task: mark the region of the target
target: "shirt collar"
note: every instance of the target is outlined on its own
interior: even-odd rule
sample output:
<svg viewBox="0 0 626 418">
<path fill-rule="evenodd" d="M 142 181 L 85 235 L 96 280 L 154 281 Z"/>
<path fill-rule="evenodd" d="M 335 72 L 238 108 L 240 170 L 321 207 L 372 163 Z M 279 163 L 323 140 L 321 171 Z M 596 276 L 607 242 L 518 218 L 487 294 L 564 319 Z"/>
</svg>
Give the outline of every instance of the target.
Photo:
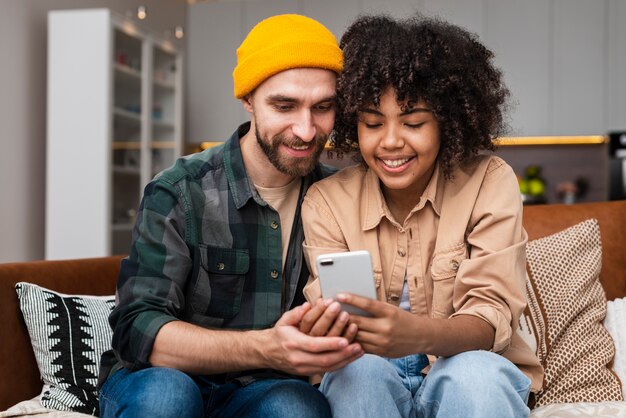
<svg viewBox="0 0 626 418">
<path fill-rule="evenodd" d="M 361 194 L 361 214 L 360 214 L 364 231 L 377 227 L 383 217 L 391 219 L 380 185 L 379 179 L 372 170 L 367 169 L 365 180 L 365 192 Z M 430 180 L 418 204 L 412 209 L 411 214 L 423 208 L 428 201 L 439 217 L 440 215 L 441 203 L 441 197 L 444 193 L 438 192 L 442 189 L 444 182 L 444 177 L 440 172 L 439 162 L 437 161 Z M 401 222 L 405 220 L 397 220 Z"/>
<path fill-rule="evenodd" d="M 250 122 L 246 122 L 238 127 L 238 129 L 234 132 L 224 146 L 223 161 L 230 191 L 235 205 L 237 209 L 241 209 L 251 198 L 255 198 L 258 194 L 246 172 L 241 151 L 240 140 L 250 129 Z M 262 201 L 259 196 L 258 200 Z"/>
<path fill-rule="evenodd" d="M 262 206 L 268 205 L 261 197 L 256 189 L 245 168 L 241 151 L 240 140 L 250 130 L 251 122 L 246 122 L 239 126 L 238 128 L 225 143 L 223 157 L 223 161 L 231 195 L 236 208 L 241 209 L 250 199 L 254 199 L 256 203 Z M 301 187 L 304 193 L 312 183 L 336 170 L 328 168 L 323 169 L 318 162 L 312 172 L 307 175 L 302 177 L 302 183 Z"/>
</svg>

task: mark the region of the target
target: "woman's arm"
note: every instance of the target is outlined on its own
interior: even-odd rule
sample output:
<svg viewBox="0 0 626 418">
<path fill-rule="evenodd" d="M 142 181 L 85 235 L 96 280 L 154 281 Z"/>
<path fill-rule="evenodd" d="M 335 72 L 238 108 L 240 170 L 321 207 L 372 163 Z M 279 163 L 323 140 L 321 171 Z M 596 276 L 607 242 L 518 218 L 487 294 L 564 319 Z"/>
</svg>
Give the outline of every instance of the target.
<svg viewBox="0 0 626 418">
<path fill-rule="evenodd" d="M 351 315 L 350 321 L 358 327 L 356 338 L 366 352 L 388 357 L 400 357 L 417 353 L 424 353 L 439 356 L 449 356 L 471 350 L 489 350 L 493 345 L 495 330 L 489 323 L 475 316 L 467 315 L 461 315 L 446 319 L 434 319 L 424 315 L 415 315 L 390 304 L 350 294 L 338 295 L 338 301 L 349 304 L 372 313 L 372 317 L 367 317 Z"/>
</svg>

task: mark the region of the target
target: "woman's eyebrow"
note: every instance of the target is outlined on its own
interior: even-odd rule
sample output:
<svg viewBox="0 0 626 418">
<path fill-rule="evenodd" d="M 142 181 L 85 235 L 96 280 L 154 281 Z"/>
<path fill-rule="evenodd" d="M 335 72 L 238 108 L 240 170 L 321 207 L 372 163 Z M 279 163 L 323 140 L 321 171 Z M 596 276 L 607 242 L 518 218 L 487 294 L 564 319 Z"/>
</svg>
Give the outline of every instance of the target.
<svg viewBox="0 0 626 418">
<path fill-rule="evenodd" d="M 403 111 L 398 115 L 402 116 L 411 114 L 416 113 L 423 113 L 421 112 L 427 113 L 432 112 L 432 110 L 428 108 L 418 107 L 417 108 L 413 108 Z M 366 113 L 380 116 L 384 115 L 378 110 L 373 108 L 366 108 L 359 111 L 362 113 Z"/>
<path fill-rule="evenodd" d="M 415 113 L 426 112 L 431 112 L 432 110 L 428 108 L 421 107 L 417 107 L 415 108 L 411 108 L 404 111 L 400 113 L 401 116 Z"/>
<path fill-rule="evenodd" d="M 368 113 L 370 114 L 382 116 L 383 114 L 379 111 L 377 109 L 371 108 L 365 108 L 363 109 L 362 109 L 358 112 L 364 113 Z"/>
</svg>

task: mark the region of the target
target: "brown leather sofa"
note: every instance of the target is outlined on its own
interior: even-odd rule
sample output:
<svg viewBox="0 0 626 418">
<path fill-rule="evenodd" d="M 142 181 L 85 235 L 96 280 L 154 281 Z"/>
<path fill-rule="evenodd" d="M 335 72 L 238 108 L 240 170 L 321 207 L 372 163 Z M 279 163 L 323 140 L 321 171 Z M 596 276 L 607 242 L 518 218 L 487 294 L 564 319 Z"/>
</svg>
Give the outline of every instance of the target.
<svg viewBox="0 0 626 418">
<path fill-rule="evenodd" d="M 21 315 L 14 286 L 17 281 L 28 281 L 64 293 L 76 294 L 113 295 L 121 256 L 103 258 L 57 261 L 41 261 L 18 263 L 0 264 L 0 412 L 19 402 L 33 397 L 40 393 L 42 385 L 26 327 Z M 579 204 L 570 206 L 560 205 L 527 206 L 524 210 L 524 224 L 531 239 L 549 235 L 588 218 L 598 218 L 602 237 L 603 253 L 601 279 L 609 300 L 626 296 L 626 201 Z"/>
</svg>

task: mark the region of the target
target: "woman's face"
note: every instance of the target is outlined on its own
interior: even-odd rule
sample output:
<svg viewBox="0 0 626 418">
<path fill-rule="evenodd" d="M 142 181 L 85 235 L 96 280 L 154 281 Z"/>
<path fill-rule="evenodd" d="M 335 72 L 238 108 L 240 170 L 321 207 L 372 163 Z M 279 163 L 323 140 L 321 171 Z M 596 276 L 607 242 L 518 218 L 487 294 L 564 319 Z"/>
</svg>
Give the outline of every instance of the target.
<svg viewBox="0 0 626 418">
<path fill-rule="evenodd" d="M 364 160 L 380 179 L 383 192 L 404 191 L 414 193 L 417 198 L 421 196 L 432 175 L 440 146 L 438 123 L 428 105 L 421 100 L 413 104 L 406 103 L 399 105 L 396 100 L 395 89 L 387 88 L 381 96 L 379 108 L 367 106 L 358 113 L 358 138 L 360 151 Z"/>
</svg>

